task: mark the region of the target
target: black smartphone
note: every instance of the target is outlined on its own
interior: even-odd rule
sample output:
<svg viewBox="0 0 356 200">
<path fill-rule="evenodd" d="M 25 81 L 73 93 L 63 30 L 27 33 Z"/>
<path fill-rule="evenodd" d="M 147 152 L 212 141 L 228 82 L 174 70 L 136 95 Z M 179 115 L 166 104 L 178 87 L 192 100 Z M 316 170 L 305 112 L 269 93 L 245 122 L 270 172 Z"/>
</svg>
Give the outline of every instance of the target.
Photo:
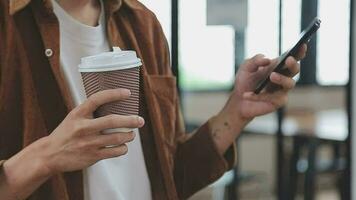
<svg viewBox="0 0 356 200">
<path fill-rule="evenodd" d="M 286 59 L 290 56 L 296 57 L 298 51 L 302 45 L 303 44 L 307 44 L 310 40 L 311 38 L 316 32 L 319 28 L 321 23 L 321 19 L 315 18 L 308 26 L 306 29 L 301 32 L 300 37 L 297 43 L 289 50 L 281 55 L 277 64 L 274 70 L 272 71 L 275 72 L 282 73 L 282 71 L 284 67 Z M 259 83 L 254 91 L 255 94 L 259 94 L 266 86 L 270 81 L 270 75 L 268 75 L 268 77 Z"/>
</svg>

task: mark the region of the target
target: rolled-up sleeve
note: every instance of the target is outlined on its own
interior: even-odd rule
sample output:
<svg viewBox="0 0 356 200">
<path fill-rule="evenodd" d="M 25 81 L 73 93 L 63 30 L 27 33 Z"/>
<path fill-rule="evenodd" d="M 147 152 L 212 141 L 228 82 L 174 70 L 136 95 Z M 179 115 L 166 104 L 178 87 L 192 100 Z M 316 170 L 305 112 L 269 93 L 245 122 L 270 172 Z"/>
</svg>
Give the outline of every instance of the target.
<svg viewBox="0 0 356 200">
<path fill-rule="evenodd" d="M 5 161 L 6 160 L 0 160 L 0 168 L 1 170 L 3 165 Z"/>
<path fill-rule="evenodd" d="M 236 161 L 236 145 L 232 144 L 230 148 L 222 156 L 218 151 L 212 135 L 209 121 L 202 126 L 191 136 L 185 141 L 178 144 L 175 162 L 175 181 L 178 193 L 181 199 L 187 198 L 193 194 L 216 180 L 224 174 L 225 172 L 233 167 Z"/>
</svg>

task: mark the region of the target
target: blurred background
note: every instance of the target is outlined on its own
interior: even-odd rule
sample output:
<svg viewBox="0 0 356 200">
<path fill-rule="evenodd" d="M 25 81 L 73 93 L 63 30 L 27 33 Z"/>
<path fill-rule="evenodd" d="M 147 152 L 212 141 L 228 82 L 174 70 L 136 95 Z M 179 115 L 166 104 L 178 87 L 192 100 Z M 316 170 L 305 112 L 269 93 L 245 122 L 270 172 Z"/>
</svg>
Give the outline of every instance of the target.
<svg viewBox="0 0 356 200">
<path fill-rule="evenodd" d="M 301 31 L 317 16 L 322 20 L 321 28 L 309 44 L 307 57 L 301 62 L 301 73 L 296 77 L 297 87 L 291 92 L 288 105 L 276 112 L 269 115 L 257 118 L 247 127 L 237 141 L 238 153 L 238 164 L 234 169 L 226 173 L 220 180 L 199 192 L 190 200 L 257 199 L 321 199 L 326 200 L 351 199 L 351 153 L 352 107 L 352 79 L 353 75 L 352 30 L 353 25 L 351 0 L 173 0 L 139 0 L 156 14 L 162 25 L 168 41 L 172 55 L 172 68 L 178 79 L 182 105 L 188 131 L 193 130 L 221 109 L 228 97 L 234 83 L 235 73 L 243 60 L 261 52 L 269 57 L 276 57 L 292 46 L 297 40 Z"/>
</svg>

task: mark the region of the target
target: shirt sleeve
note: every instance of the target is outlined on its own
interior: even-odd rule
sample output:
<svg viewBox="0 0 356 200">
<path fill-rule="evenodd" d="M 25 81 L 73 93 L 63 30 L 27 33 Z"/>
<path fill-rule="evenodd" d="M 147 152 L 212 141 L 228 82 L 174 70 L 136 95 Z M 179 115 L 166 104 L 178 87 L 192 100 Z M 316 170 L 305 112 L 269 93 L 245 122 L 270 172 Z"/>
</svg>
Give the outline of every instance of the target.
<svg viewBox="0 0 356 200">
<path fill-rule="evenodd" d="M 175 167 L 174 172 L 177 191 L 180 198 L 185 199 L 189 197 L 198 191 L 207 186 L 215 181 L 236 164 L 236 145 L 235 143 L 231 145 L 224 155 L 220 154 L 213 139 L 210 126 L 210 121 L 208 121 L 199 128 L 193 133 L 183 133 L 180 140 L 179 139 L 175 159 Z"/>
</svg>

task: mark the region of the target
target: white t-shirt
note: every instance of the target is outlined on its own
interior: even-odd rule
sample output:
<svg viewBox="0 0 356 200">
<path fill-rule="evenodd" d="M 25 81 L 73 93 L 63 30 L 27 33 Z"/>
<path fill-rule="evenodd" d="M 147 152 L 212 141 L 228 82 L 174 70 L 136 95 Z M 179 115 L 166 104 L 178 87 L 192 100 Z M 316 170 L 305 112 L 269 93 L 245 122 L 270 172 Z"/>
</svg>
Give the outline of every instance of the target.
<svg viewBox="0 0 356 200">
<path fill-rule="evenodd" d="M 133 142 L 127 144 L 129 149 L 128 154 L 117 158 L 108 159 L 100 161 L 84 170 L 84 194 L 85 200 L 152 200 L 150 185 L 149 181 L 138 130 L 136 128 L 136 137 Z M 73 98 L 76 105 L 78 105 L 86 99 L 85 93 L 81 77 L 78 71 L 78 66 L 81 57 L 88 56 L 111 50 L 107 37 L 105 23 L 104 10 L 102 5 L 100 19 L 97 27 L 88 26 L 77 21 L 62 9 L 56 1 L 52 0 L 54 12 L 59 20 L 60 28 L 60 57 L 61 69 L 69 86 Z"/>
</svg>

